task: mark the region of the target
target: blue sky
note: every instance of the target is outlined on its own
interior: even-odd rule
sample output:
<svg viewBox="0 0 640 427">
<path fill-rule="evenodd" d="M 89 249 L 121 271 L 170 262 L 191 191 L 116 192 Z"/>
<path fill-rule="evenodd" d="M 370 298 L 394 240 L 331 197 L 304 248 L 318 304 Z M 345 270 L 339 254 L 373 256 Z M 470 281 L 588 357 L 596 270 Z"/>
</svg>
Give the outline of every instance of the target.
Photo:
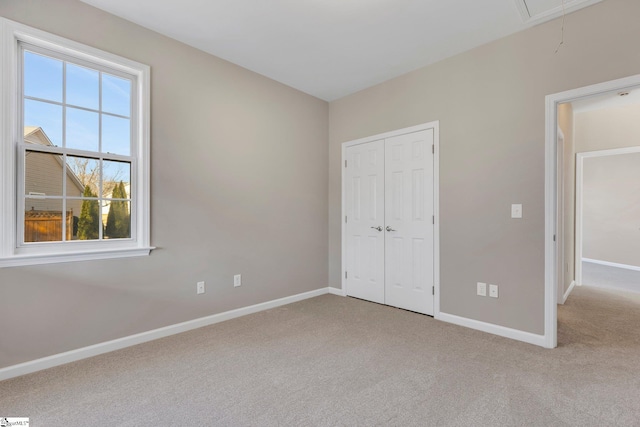
<svg viewBox="0 0 640 427">
<path fill-rule="evenodd" d="M 36 100 L 24 99 L 24 126 L 40 126 L 55 145 L 62 146 L 65 142 L 67 147 L 98 152 L 100 131 L 99 122 L 102 117 L 102 152 L 130 155 L 130 113 L 131 81 L 66 62 L 66 106 Z M 24 95 L 48 101 L 62 103 L 64 90 L 63 61 L 26 51 L 24 58 Z M 63 141 L 63 108 L 66 108 L 66 141 Z M 100 107 L 100 81 L 102 85 L 102 111 Z M 127 118 L 113 116 L 108 113 L 126 116 Z"/>
</svg>

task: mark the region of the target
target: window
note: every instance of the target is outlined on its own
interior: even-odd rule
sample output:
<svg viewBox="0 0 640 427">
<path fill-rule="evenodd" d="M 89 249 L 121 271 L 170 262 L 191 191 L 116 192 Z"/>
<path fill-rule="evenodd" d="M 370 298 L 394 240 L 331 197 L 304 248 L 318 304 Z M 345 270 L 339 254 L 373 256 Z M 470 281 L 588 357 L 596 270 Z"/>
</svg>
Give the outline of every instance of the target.
<svg viewBox="0 0 640 427">
<path fill-rule="evenodd" d="M 0 249 L 0 266 L 5 266 L 141 255 L 147 255 L 151 249 L 149 243 L 149 70 L 147 66 L 3 19 L 2 98 L 1 114 L 3 122 L 2 146 L 0 214 L 2 245 Z"/>
</svg>

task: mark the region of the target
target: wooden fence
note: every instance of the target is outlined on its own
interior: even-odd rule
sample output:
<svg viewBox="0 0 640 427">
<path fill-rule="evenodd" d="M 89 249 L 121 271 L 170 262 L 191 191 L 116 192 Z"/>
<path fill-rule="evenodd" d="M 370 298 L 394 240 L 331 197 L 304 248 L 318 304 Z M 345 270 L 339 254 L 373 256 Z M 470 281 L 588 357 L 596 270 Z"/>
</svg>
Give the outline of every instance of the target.
<svg viewBox="0 0 640 427">
<path fill-rule="evenodd" d="M 30 210 L 25 212 L 24 231 L 24 242 L 62 241 L 62 212 L 58 211 L 44 211 Z M 71 240 L 73 227 L 73 211 L 71 210 L 66 212 L 66 240 Z"/>
</svg>

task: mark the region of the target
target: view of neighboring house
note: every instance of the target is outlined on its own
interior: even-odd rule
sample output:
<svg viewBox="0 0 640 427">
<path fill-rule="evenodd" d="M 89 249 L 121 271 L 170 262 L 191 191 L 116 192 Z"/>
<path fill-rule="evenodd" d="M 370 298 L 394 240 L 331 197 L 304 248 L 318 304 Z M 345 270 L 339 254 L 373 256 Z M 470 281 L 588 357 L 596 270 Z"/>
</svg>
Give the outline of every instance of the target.
<svg viewBox="0 0 640 427">
<path fill-rule="evenodd" d="M 47 198 L 51 196 L 63 196 L 63 180 L 66 180 L 66 197 L 81 197 L 84 190 L 84 186 L 76 174 L 69 168 L 65 168 L 61 156 L 47 153 L 27 151 L 25 162 L 25 242 L 48 241 L 60 240 L 62 236 L 62 200 L 57 198 Z M 65 240 L 72 240 L 75 236 L 74 217 L 80 216 L 82 201 L 78 199 L 67 199 L 66 212 L 67 231 Z M 25 126 L 24 131 L 24 143 L 49 146 L 53 145 L 41 127 Z M 51 179 L 52 176 L 59 176 L 56 180 Z"/>
</svg>

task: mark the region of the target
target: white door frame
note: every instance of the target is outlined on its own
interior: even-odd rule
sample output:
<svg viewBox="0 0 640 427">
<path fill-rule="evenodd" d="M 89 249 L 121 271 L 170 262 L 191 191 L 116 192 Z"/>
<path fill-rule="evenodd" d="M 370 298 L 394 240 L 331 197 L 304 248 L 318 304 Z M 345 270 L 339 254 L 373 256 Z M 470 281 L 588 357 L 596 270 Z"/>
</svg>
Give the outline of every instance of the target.
<svg viewBox="0 0 640 427">
<path fill-rule="evenodd" d="M 347 260 L 346 257 L 346 236 L 344 231 L 346 211 L 344 172 L 346 157 L 346 148 L 352 146 L 366 143 L 424 130 L 433 129 L 434 133 L 434 167 L 433 171 L 434 177 L 433 183 L 434 187 L 434 255 L 434 318 L 440 314 L 440 266 L 439 221 L 439 120 L 371 136 L 370 136 L 346 142 L 342 144 L 341 172 L 341 234 L 342 265 L 341 269 L 342 279 L 342 293 L 346 296 L 346 281 L 345 277 Z"/>
<path fill-rule="evenodd" d="M 576 166 L 576 221 L 575 240 L 576 244 L 575 253 L 575 261 L 576 265 L 575 270 L 576 283 L 582 286 L 582 270 L 583 248 L 583 186 L 584 164 L 584 158 L 590 158 L 635 153 L 640 153 L 640 147 L 625 147 L 627 148 L 612 149 L 577 153 Z"/>
<path fill-rule="evenodd" d="M 628 77 L 546 96 L 545 141 L 545 298 L 544 317 L 545 321 L 544 346 L 548 348 L 555 348 L 557 344 L 557 318 L 558 284 L 556 245 L 553 238 L 557 225 L 557 171 L 563 170 L 562 165 L 557 165 L 557 135 L 558 121 L 557 114 L 558 104 L 572 102 L 577 100 L 623 90 L 629 90 L 640 86 L 640 74 Z"/>
<path fill-rule="evenodd" d="M 557 212 L 556 248 L 557 246 L 556 261 L 556 265 L 561 267 L 557 269 L 558 279 L 558 303 L 564 304 L 565 300 L 564 295 L 565 271 L 565 240 L 564 235 L 565 197 L 564 165 L 565 161 L 565 137 L 560 127 L 557 127 L 557 170 L 556 172 L 558 193 L 557 198 L 558 207 Z"/>
</svg>

